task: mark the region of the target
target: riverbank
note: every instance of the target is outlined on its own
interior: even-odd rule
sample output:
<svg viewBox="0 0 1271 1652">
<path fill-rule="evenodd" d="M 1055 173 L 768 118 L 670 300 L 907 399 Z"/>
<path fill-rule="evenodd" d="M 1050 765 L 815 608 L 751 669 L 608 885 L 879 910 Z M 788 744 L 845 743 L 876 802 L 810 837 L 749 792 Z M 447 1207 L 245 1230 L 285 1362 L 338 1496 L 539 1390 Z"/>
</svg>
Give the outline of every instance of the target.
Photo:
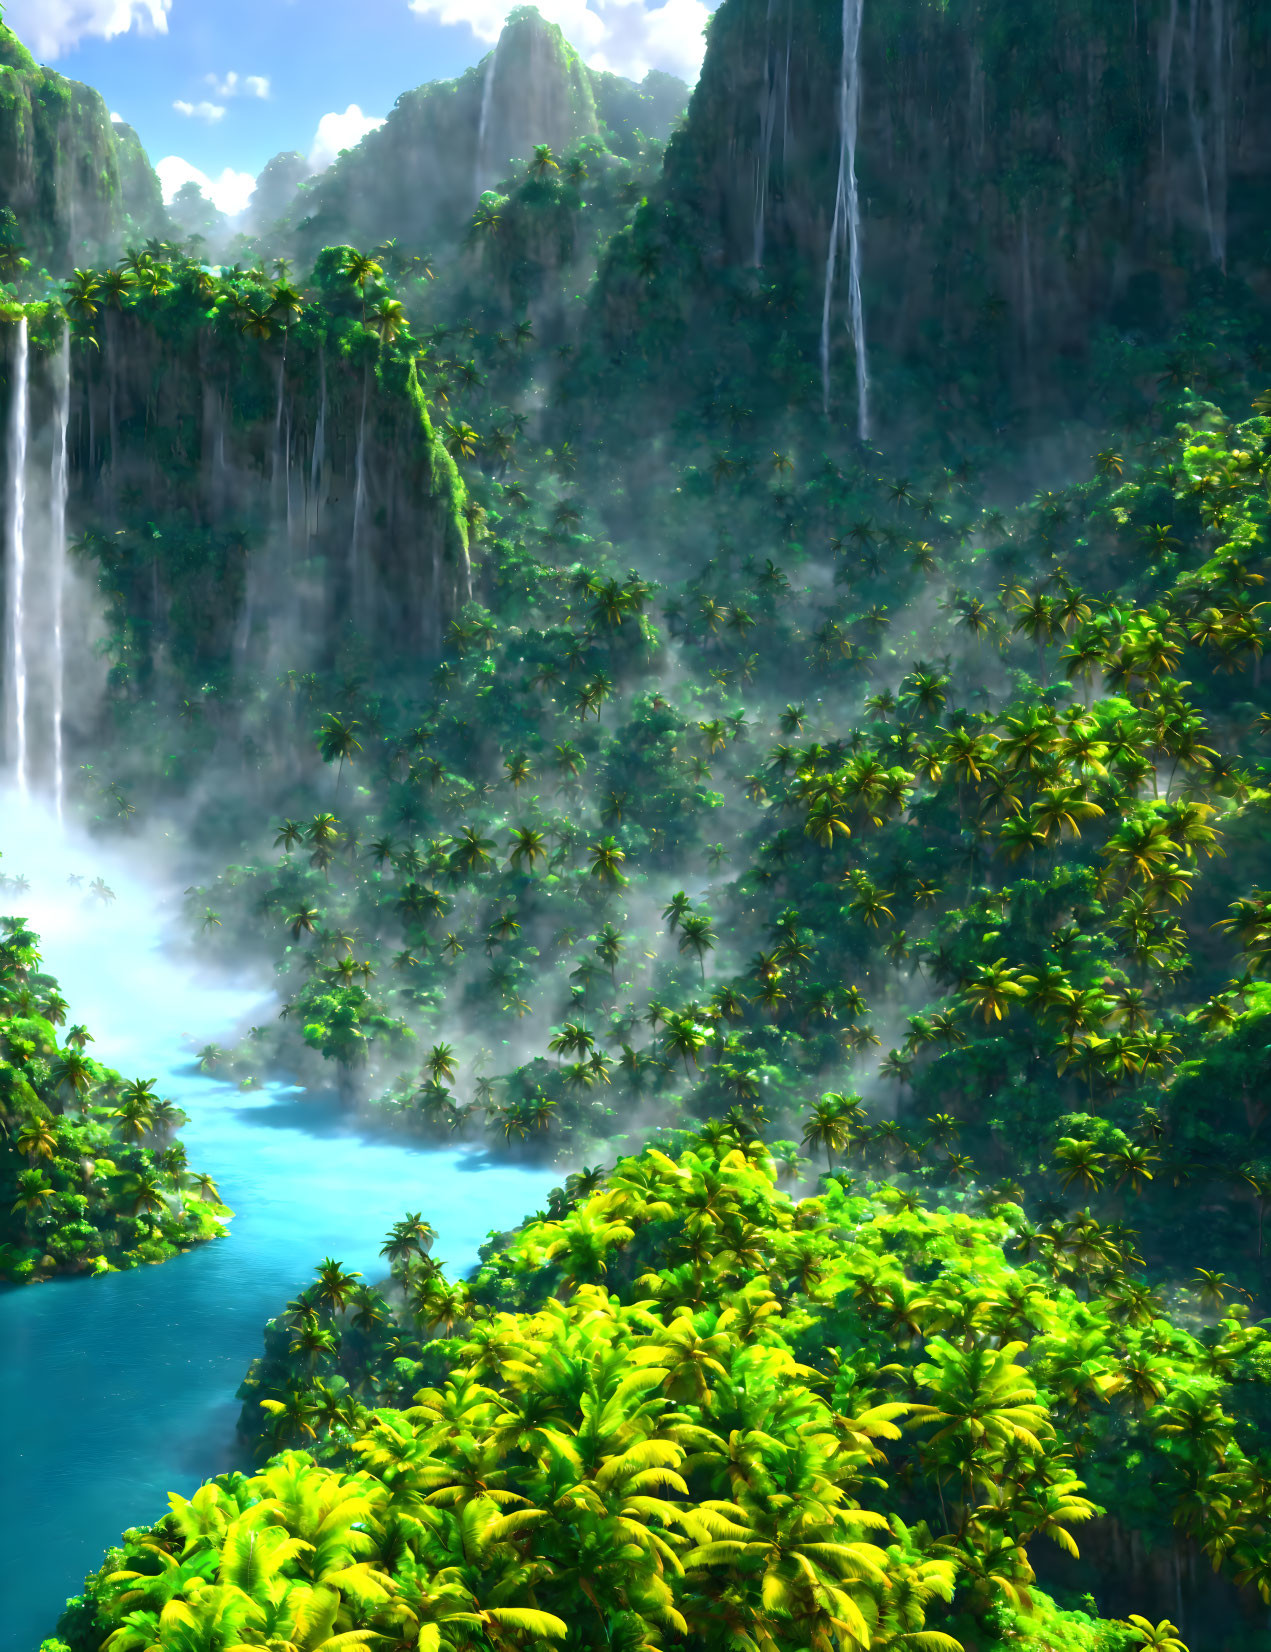
<svg viewBox="0 0 1271 1652">
<path fill-rule="evenodd" d="M 164 951 L 163 938 L 180 892 L 147 883 L 128 859 L 60 832 L 47 812 L 34 805 L 6 809 L 0 840 L 5 870 L 31 880 L 22 902 L 42 936 L 45 959 L 81 1015 L 97 1029 L 94 1053 L 118 1068 L 158 1078 L 158 1090 L 190 1116 L 181 1133 L 191 1160 L 210 1173 L 236 1217 L 231 1238 L 132 1273 L 68 1280 L 0 1293 L 0 1409 L 13 1423 L 0 1443 L 1 1541 L 12 1560 L 0 1652 L 30 1652 L 53 1629 L 64 1602 L 130 1521 L 153 1518 L 172 1490 L 186 1493 L 233 1462 L 237 1386 L 260 1346 L 261 1329 L 328 1254 L 373 1279 L 388 1269 L 378 1254 L 386 1227 L 406 1208 L 422 1208 L 439 1231 L 438 1254 L 455 1274 L 471 1266 L 489 1229 L 509 1226 L 539 1203 L 559 1173 L 494 1164 L 479 1153 L 416 1148 L 366 1137 L 334 1107 L 278 1084 L 246 1094 L 198 1072 L 192 1053 L 199 1042 L 271 1008 L 259 982 L 201 979 Z M 84 909 L 67 876 L 103 875 L 117 898 L 101 909 Z"/>
</svg>

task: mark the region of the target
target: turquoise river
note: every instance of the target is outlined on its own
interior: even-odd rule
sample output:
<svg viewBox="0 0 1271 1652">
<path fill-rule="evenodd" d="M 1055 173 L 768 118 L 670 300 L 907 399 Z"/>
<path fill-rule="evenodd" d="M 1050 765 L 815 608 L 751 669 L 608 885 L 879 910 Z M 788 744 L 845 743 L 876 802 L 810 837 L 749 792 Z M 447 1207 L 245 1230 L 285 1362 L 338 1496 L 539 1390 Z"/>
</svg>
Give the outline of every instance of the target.
<svg viewBox="0 0 1271 1652">
<path fill-rule="evenodd" d="M 561 1173 L 499 1164 L 476 1152 L 425 1150 L 364 1135 L 330 1104 L 279 1085 L 246 1093 L 198 1073 L 191 1052 L 244 1022 L 274 1014 L 267 981 L 208 979 L 163 941 L 178 919 L 181 892 L 162 839 L 124 857 L 66 832 L 38 804 L 0 797 L 0 871 L 29 878 L 30 890 L 0 896 L 0 910 L 23 913 L 39 933 L 45 968 L 59 978 L 71 1013 L 96 1035 L 92 1052 L 125 1074 L 159 1077 L 159 1089 L 191 1116 L 181 1132 L 192 1168 L 211 1172 L 235 1215 L 231 1238 L 138 1271 L 0 1291 L 0 1551 L 7 1555 L 0 1652 L 34 1652 L 53 1629 L 63 1605 L 123 1527 L 161 1515 L 169 1490 L 186 1493 L 233 1461 L 237 1384 L 260 1347 L 261 1329 L 329 1253 L 374 1280 L 386 1272 L 377 1252 L 388 1224 L 407 1209 L 421 1209 L 440 1232 L 436 1253 L 454 1273 L 469 1269 L 486 1234 L 537 1207 Z M 88 901 L 70 876 L 103 877 L 117 897 L 107 905 Z"/>
</svg>

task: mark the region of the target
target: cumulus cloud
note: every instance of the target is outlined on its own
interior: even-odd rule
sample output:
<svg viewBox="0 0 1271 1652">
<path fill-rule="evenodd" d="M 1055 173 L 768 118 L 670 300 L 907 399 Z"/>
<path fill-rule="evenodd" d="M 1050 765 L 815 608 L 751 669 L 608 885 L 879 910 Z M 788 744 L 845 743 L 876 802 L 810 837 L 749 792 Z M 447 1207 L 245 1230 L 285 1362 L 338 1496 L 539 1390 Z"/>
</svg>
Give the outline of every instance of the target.
<svg viewBox="0 0 1271 1652">
<path fill-rule="evenodd" d="M 691 83 L 697 78 L 704 52 L 703 31 L 713 8 L 699 0 L 664 0 L 660 6 L 646 6 L 643 0 L 538 0 L 538 10 L 550 21 L 556 23 L 589 65 L 639 80 L 652 68 L 675 74 Z M 503 0 L 408 0 L 412 11 L 448 25 L 467 25 L 479 41 L 492 43 L 497 39 L 510 6 Z"/>
<path fill-rule="evenodd" d="M 196 183 L 207 198 L 221 211 L 232 217 L 243 211 L 255 187 L 255 178 L 251 173 L 235 171 L 227 167 L 214 179 L 179 156 L 168 156 L 158 162 L 154 168 L 160 180 L 165 203 L 171 203 L 182 186 L 190 181 Z"/>
<path fill-rule="evenodd" d="M 87 35 L 109 38 L 126 33 L 135 26 L 143 32 L 166 33 L 171 0 L 9 0 L 5 7 L 5 20 L 38 58 L 51 61 L 72 48 Z"/>
<path fill-rule="evenodd" d="M 309 153 L 309 161 L 314 170 L 320 170 L 331 164 L 342 149 L 351 148 L 365 135 L 383 124 L 383 117 L 365 116 L 358 105 L 351 103 L 343 113 L 333 111 L 324 115 L 319 122 Z"/>
<path fill-rule="evenodd" d="M 187 117 L 202 119 L 214 124 L 222 119 L 226 111 L 225 107 L 205 100 L 196 104 L 183 100 L 174 100 L 173 107 L 176 111 Z"/>
<path fill-rule="evenodd" d="M 243 96 L 267 99 L 270 94 L 270 77 L 255 75 L 240 76 L 237 72 L 231 71 L 222 78 L 214 74 L 205 75 L 205 81 L 216 97 L 226 99 L 236 96 Z"/>
</svg>

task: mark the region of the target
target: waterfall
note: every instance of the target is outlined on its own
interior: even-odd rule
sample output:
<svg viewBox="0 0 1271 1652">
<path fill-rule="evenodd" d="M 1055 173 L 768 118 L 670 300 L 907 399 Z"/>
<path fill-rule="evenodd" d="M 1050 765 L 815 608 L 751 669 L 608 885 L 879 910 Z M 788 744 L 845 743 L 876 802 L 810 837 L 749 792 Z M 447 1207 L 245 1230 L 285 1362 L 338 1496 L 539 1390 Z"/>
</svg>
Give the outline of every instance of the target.
<svg viewBox="0 0 1271 1652">
<path fill-rule="evenodd" d="M 286 414 L 284 437 L 284 481 L 286 497 L 287 537 L 288 547 L 292 546 L 294 539 L 292 481 L 292 422 L 291 407 L 289 403 Z"/>
<path fill-rule="evenodd" d="M 766 204 L 776 110 L 776 80 L 771 37 L 772 16 L 775 0 L 769 0 L 765 35 L 764 80 L 759 112 L 759 148 L 756 166 L 752 262 L 757 269 L 763 266 L 766 216 Z"/>
<path fill-rule="evenodd" d="M 369 382 L 369 368 L 364 373 L 363 393 L 355 460 L 355 479 L 354 508 L 349 557 L 349 612 L 356 617 L 361 607 L 360 570 L 360 547 L 361 525 L 365 502 L 365 428 Z"/>
<path fill-rule="evenodd" d="M 858 437 L 864 442 L 869 436 L 868 371 L 861 287 L 861 231 L 856 169 L 856 153 L 860 105 L 859 53 L 864 0 L 843 0 L 842 23 L 842 55 L 839 86 L 839 159 L 834 211 L 827 252 L 820 349 L 824 408 L 828 414 L 830 395 L 830 323 L 837 259 L 845 241 L 848 258 L 849 314 L 856 361 L 857 419 Z"/>
<path fill-rule="evenodd" d="M 1197 96 L 1197 67 L 1200 54 L 1199 27 L 1200 0 L 1191 0 L 1188 24 L 1186 95 L 1188 125 L 1198 169 L 1202 212 L 1211 259 L 1225 269 L 1226 167 L 1226 109 L 1227 91 L 1223 60 L 1225 36 L 1223 0 L 1211 0 L 1211 15 L 1208 102 L 1213 124 L 1217 129 L 1212 138 L 1200 113 Z M 1211 176 L 1210 153 L 1213 147 L 1215 176 Z"/>
<path fill-rule="evenodd" d="M 285 361 L 278 367 L 274 438 L 271 468 L 270 488 L 273 506 L 276 510 L 282 464 L 282 438 L 284 415 Z"/>
<path fill-rule="evenodd" d="M 1213 155 L 1212 204 L 1210 216 L 1211 252 L 1215 262 L 1225 271 L 1227 246 L 1227 142 L 1229 79 L 1226 71 L 1230 44 L 1223 0 L 1211 0 L 1210 73 L 1210 105 L 1213 116 Z"/>
<path fill-rule="evenodd" d="M 1158 101 L 1160 108 L 1160 138 L 1162 160 L 1166 153 L 1166 120 L 1170 104 L 1172 70 L 1178 15 L 1178 0 L 1170 0 L 1170 8 L 1161 39 L 1159 62 L 1158 89 Z"/>
<path fill-rule="evenodd" d="M 325 460 L 325 433 L 327 406 L 327 387 L 324 350 L 320 347 L 319 354 L 320 397 L 318 415 L 316 423 L 310 470 L 310 490 L 312 498 L 312 534 L 316 535 L 320 527 L 320 490 L 322 471 Z"/>
<path fill-rule="evenodd" d="M 57 360 L 55 384 L 55 428 L 50 497 L 50 577 L 52 585 L 52 625 L 53 659 L 52 709 L 54 801 L 58 822 L 63 818 L 65 785 L 64 756 L 65 653 L 64 644 L 64 613 L 67 575 L 67 544 L 66 521 L 69 485 L 68 442 L 70 399 L 70 347 L 69 326 L 64 323 L 61 347 Z"/>
<path fill-rule="evenodd" d="M 483 81 L 475 159 L 474 196 L 478 201 L 485 188 L 488 165 L 486 151 L 489 120 L 493 98 L 493 83 L 499 47 L 502 35 L 487 59 Z"/>
<path fill-rule="evenodd" d="M 787 7 L 786 41 L 783 76 L 782 143 L 782 154 L 781 161 L 783 185 L 786 179 L 787 157 L 790 123 L 790 66 L 792 35 L 792 19 L 790 3 Z"/>
<path fill-rule="evenodd" d="M 10 413 L 7 437 L 6 588 L 6 755 L 12 760 L 20 793 L 25 796 L 28 789 L 26 712 L 27 680 L 24 627 L 25 566 L 26 462 L 29 410 L 29 345 L 26 315 L 19 320 L 11 389 Z"/>
</svg>

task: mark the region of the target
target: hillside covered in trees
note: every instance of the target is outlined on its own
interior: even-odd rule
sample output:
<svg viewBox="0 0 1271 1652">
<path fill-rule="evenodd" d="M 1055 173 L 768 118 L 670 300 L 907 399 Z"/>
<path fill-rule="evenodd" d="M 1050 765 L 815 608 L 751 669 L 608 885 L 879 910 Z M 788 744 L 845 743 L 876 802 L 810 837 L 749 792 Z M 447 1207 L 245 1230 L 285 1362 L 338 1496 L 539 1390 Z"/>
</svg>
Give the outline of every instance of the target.
<svg viewBox="0 0 1271 1652">
<path fill-rule="evenodd" d="M 327 1257 L 272 1321 L 242 1388 L 238 1465 L 126 1537 L 71 1605 L 47 1652 L 231 1647 L 860 1649 L 1244 1652 L 1262 1644 L 1271 1589 L 1267 1396 L 1271 887 L 1267 609 L 1271 354 L 1265 264 L 1267 22 L 1251 2 L 1141 3 L 1132 17 L 1081 6 L 779 7 L 723 0 L 685 119 L 652 120 L 523 9 L 483 68 L 414 94 L 227 266 L 161 236 L 51 287 L 13 270 L 2 309 L 10 386 L 29 371 L 31 417 L 63 418 L 72 576 L 93 593 L 100 682 L 67 710 L 71 804 L 104 835 L 176 823 L 197 869 L 185 898 L 189 941 L 208 961 L 272 966 L 278 1017 L 200 1056 L 229 1081 L 286 1073 L 403 1143 L 459 1142 L 561 1170 L 548 1207 L 494 1235 L 470 1280 L 445 1274 L 428 1213 L 387 1210 L 381 1279 Z M 478 147 L 435 210 L 405 180 L 443 126 L 477 113 Z M 525 95 L 499 117 L 544 127 L 515 157 L 482 145 L 482 78 L 505 73 Z"/>
</svg>

